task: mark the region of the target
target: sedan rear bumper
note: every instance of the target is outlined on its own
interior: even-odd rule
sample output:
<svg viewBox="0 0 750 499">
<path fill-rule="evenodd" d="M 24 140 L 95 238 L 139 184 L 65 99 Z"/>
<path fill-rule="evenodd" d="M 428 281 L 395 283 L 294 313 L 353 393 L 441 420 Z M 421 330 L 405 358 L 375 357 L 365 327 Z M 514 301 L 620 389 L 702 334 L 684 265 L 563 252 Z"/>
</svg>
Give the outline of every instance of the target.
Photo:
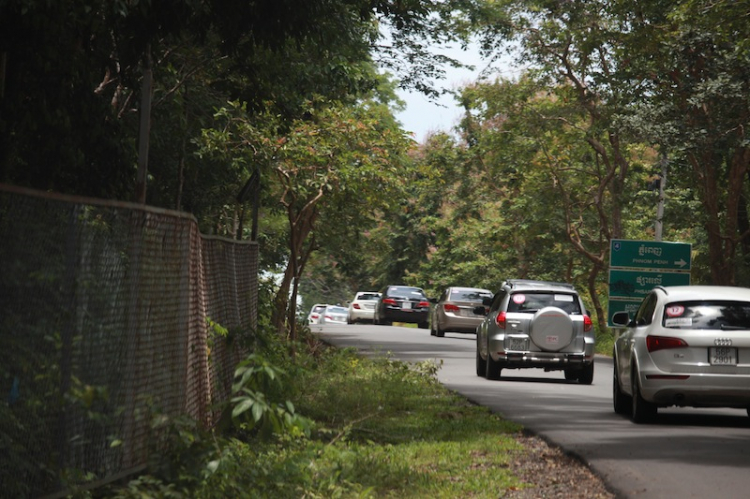
<svg viewBox="0 0 750 499">
<path fill-rule="evenodd" d="M 358 321 L 363 320 L 372 321 L 374 317 L 374 309 L 352 309 L 349 314 L 349 320 L 354 321 Z"/>
<path fill-rule="evenodd" d="M 418 323 L 427 322 L 429 317 L 429 309 L 424 310 L 418 309 L 405 311 L 400 309 L 396 310 L 390 309 L 385 309 L 383 316 L 379 319 L 391 322 L 414 323 Z"/>
</svg>

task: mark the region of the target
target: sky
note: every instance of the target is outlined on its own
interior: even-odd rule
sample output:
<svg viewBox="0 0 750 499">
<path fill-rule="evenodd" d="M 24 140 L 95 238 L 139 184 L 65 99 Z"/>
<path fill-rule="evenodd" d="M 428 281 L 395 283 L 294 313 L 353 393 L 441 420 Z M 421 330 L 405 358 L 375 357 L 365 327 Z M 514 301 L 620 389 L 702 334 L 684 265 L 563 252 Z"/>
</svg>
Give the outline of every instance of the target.
<svg viewBox="0 0 750 499">
<path fill-rule="evenodd" d="M 452 95 L 443 95 L 433 103 L 425 96 L 419 93 L 399 91 L 398 96 L 406 102 L 406 109 L 395 116 L 402 124 L 404 129 L 413 133 L 415 141 L 422 143 L 428 135 L 436 131 L 452 132 L 454 127 L 459 123 L 462 115 L 462 110 Z M 452 90 L 456 90 L 475 82 L 487 64 L 482 59 L 477 45 L 470 45 L 466 52 L 457 47 L 439 52 L 476 67 L 475 70 L 446 68 L 446 78 L 436 83 L 437 87 Z M 511 63 L 507 62 L 501 76 L 510 77 L 515 72 L 511 67 Z M 491 78 L 501 75 L 497 73 Z"/>
<path fill-rule="evenodd" d="M 432 102 L 425 95 L 415 92 L 407 92 L 402 90 L 398 92 L 399 97 L 406 102 L 406 109 L 395 116 L 402 124 L 404 129 L 413 133 L 416 141 L 421 143 L 430 134 L 438 131 L 451 132 L 461 119 L 462 110 L 457 104 L 455 98 L 451 95 L 444 95 Z M 467 52 L 463 52 L 458 48 L 442 52 L 462 62 L 475 66 L 475 70 L 446 68 L 446 78 L 436 83 L 437 87 L 452 90 L 457 90 L 475 81 L 484 65 L 479 54 L 478 48 L 471 46 Z"/>
</svg>

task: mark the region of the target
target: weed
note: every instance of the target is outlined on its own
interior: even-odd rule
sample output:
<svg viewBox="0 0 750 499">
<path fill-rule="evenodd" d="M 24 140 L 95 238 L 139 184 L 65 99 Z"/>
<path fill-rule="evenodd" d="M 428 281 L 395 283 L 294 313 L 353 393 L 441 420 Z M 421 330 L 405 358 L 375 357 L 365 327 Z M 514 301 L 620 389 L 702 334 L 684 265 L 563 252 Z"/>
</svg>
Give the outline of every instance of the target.
<svg viewBox="0 0 750 499">
<path fill-rule="evenodd" d="M 520 427 L 491 413 L 488 409 L 472 404 L 441 386 L 436 377 L 441 365 L 432 361 L 410 365 L 385 356 L 374 359 L 359 357 L 355 350 L 324 347 L 303 333 L 300 345 L 314 345 L 300 351 L 294 359 L 275 358 L 272 364 L 257 352 L 236 370 L 234 416 L 244 421 L 245 429 L 264 424 L 271 432 L 239 431 L 185 439 L 185 426 L 176 432 L 178 454 L 198 452 L 198 461 L 173 454 L 164 455 L 183 464 L 160 468 L 180 471 L 143 476 L 112 492 L 112 497 L 188 497 L 202 499 L 233 497 L 271 498 L 458 497 L 497 497 L 521 483 L 509 470 L 510 457 L 520 448 L 515 439 Z M 299 418 L 310 423 L 302 426 L 262 423 L 264 417 L 289 422 Z M 277 401 L 294 400 L 293 405 Z M 258 410 L 259 399 L 266 402 Z"/>
</svg>

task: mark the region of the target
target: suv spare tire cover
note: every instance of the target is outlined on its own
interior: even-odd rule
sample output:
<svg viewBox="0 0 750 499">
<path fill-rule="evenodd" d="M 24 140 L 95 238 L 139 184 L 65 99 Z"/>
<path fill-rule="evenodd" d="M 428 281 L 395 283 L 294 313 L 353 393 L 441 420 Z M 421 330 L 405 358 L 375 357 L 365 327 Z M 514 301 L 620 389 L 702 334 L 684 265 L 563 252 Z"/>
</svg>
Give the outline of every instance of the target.
<svg viewBox="0 0 750 499">
<path fill-rule="evenodd" d="M 544 351 L 558 351 L 570 344 L 574 337 L 574 331 L 571 317 L 566 312 L 559 308 L 555 307 L 547 307 L 538 311 L 534 316 L 530 325 L 530 337 L 535 344 Z"/>
</svg>

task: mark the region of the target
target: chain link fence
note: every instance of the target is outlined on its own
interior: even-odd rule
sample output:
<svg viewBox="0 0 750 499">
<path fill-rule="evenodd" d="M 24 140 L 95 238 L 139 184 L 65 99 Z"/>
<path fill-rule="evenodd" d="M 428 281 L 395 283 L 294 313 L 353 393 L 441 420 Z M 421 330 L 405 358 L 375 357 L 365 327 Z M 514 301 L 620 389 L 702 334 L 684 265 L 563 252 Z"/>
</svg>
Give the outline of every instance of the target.
<svg viewBox="0 0 750 499">
<path fill-rule="evenodd" d="M 229 397 L 234 367 L 243 356 L 241 336 L 253 333 L 257 322 L 258 252 L 256 244 L 200 235 L 195 219 L 187 214 L 130 204 L 39 193 L 0 184 L 0 407 L 0 497 L 55 497 L 71 486 L 107 481 L 144 468 L 156 439 L 151 426 L 155 418 L 188 416 L 209 429 L 217 420 L 216 406 Z"/>
</svg>

